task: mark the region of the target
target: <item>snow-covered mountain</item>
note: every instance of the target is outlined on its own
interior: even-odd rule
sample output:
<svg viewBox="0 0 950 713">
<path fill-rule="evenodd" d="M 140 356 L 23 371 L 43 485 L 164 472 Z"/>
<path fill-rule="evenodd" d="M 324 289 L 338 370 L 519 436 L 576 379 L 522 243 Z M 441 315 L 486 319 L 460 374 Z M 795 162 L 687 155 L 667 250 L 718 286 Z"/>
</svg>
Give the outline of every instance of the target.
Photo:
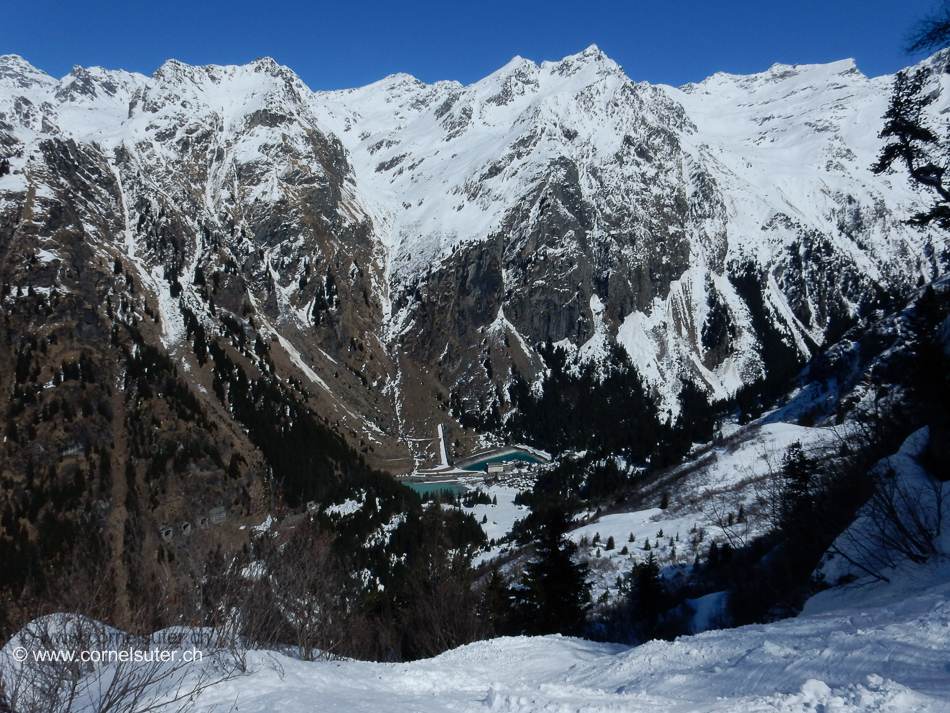
<svg viewBox="0 0 950 713">
<path fill-rule="evenodd" d="M 80 66 L 58 82 L 15 55 L 0 58 L 0 153 L 9 166 L 0 180 L 0 224 L 4 261 L 7 310 L 16 315 L 20 293 L 70 293 L 101 316 L 111 302 L 127 319 L 153 322 L 164 348 L 186 368 L 189 382 L 209 393 L 214 377 L 200 359 L 195 330 L 265 342 L 279 374 L 316 396 L 317 410 L 377 464 L 401 471 L 435 456 L 430 441 L 439 422 L 460 453 L 475 446 L 446 410 L 450 401 L 482 414 L 509 408 L 506 386 L 514 372 L 536 379 L 544 365 L 533 347 L 540 342 L 560 343 L 583 360 L 597 360 L 614 341 L 623 344 L 665 410 L 676 412 L 680 379 L 693 380 L 712 396 L 723 397 L 764 374 L 763 339 L 752 313 L 759 309 L 804 357 L 887 294 L 902 294 L 946 269 L 946 239 L 903 224 L 926 201 L 899 175 L 872 176 L 891 79 L 863 77 L 851 61 L 809 66 L 777 66 L 747 77 L 720 74 L 680 89 L 631 82 L 620 67 L 593 46 L 577 55 L 539 65 L 520 58 L 471 86 L 395 75 L 360 89 L 314 94 L 292 71 L 264 58 L 242 67 L 193 67 L 169 60 L 152 77 Z M 97 293 L 80 275 L 93 263 L 124 270 L 141 289 L 132 299 L 122 284 Z M 933 113 L 945 110 L 947 76 L 939 75 Z"/>
</svg>

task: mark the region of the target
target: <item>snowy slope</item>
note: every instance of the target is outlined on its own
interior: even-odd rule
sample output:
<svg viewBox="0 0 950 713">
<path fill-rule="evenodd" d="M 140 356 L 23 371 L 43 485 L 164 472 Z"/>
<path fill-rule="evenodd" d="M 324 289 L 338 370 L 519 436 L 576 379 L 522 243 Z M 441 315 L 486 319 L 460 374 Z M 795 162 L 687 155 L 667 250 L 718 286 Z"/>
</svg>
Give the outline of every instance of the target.
<svg viewBox="0 0 950 713">
<path fill-rule="evenodd" d="M 413 276 L 461 242 L 484 239 L 502 226 L 503 217 L 542 179 L 548 162 L 565 155 L 591 163 L 618 150 L 625 132 L 638 127 L 642 120 L 634 113 L 642 104 L 620 67 L 593 47 L 561 62 L 536 64 L 518 57 L 488 77 L 466 88 L 449 81 L 428 86 L 406 75 L 396 75 L 362 89 L 321 95 L 330 111 L 345 112 L 346 130 L 340 131 L 339 117 L 332 126 L 351 152 L 359 179 L 370 193 L 388 199 L 392 217 L 388 233 L 381 236 L 394 251 L 398 271 Z"/>
<path fill-rule="evenodd" d="M 248 659 L 252 673 L 208 689 L 197 700 L 196 711 L 236 708 L 241 711 L 336 711 L 500 711 L 526 713 L 538 711 L 666 711 L 679 713 L 772 711 L 793 712 L 819 711 L 942 712 L 950 710 L 950 682 L 946 670 L 950 631 L 950 605 L 945 592 L 923 592 L 883 607 L 864 607 L 854 603 L 836 611 L 776 623 L 682 637 L 674 642 L 653 642 L 634 648 L 559 637 L 511 638 L 474 643 L 432 659 L 405 664 L 380 664 L 351 661 L 300 662 L 276 653 L 250 652 Z M 10 645 L 0 655 L 12 656 Z"/>
<path fill-rule="evenodd" d="M 947 623 L 950 608 L 945 598 L 924 596 L 884 610 L 846 610 L 830 615 L 688 637 L 673 643 L 655 642 L 633 649 L 561 638 L 504 639 L 474 644 L 427 661 L 400 665 L 345 663 L 304 664 L 281 659 L 285 678 L 265 669 L 238 685 L 210 692 L 201 705 L 222 705 L 237 698 L 242 711 L 269 710 L 278 702 L 283 710 L 305 709 L 317 696 L 325 710 L 376 710 L 380 705 L 394 711 L 494 710 L 522 712 L 552 710 L 605 711 L 950 711 L 950 699 L 943 656 L 948 642 Z"/>
<path fill-rule="evenodd" d="M 740 547 L 769 532 L 775 524 L 778 493 L 777 480 L 781 471 L 783 455 L 793 443 L 799 443 L 810 457 L 820 457 L 828 450 L 837 448 L 848 427 L 807 427 L 763 418 L 763 422 L 740 427 L 718 445 L 709 446 L 646 487 L 641 487 L 639 495 L 656 506 L 623 512 L 610 507 L 607 513 L 591 510 L 577 515 L 567 537 L 578 546 L 578 558 L 588 565 L 592 601 L 598 601 L 605 593 L 610 601 L 620 601 L 626 596 L 618 585 L 618 577 L 624 578 L 653 555 L 666 579 L 673 580 L 679 572 L 688 572 L 696 559 L 706 559 L 711 543 Z M 475 517 L 489 540 L 499 540 L 511 532 L 515 522 L 529 514 L 526 506 L 513 504 L 518 490 L 508 485 L 483 486 L 478 487 L 498 502 L 494 505 L 482 504 L 461 508 Z M 499 543 L 480 552 L 474 560 L 475 567 L 518 549 L 510 543 Z M 669 507 L 658 508 L 665 493 Z M 614 549 L 607 549 L 608 538 L 614 539 Z"/>
<path fill-rule="evenodd" d="M 589 564 L 592 583 L 592 598 L 596 601 L 605 591 L 613 601 L 624 597 L 617 585 L 617 576 L 627 577 L 636 565 L 655 557 L 665 577 L 672 580 L 677 572 L 689 569 L 697 558 L 705 558 L 712 543 L 741 547 L 769 531 L 775 524 L 775 481 L 782 466 L 782 457 L 790 445 L 797 442 L 812 456 L 818 456 L 825 448 L 837 446 L 841 434 L 832 428 L 808 428 L 786 423 L 747 426 L 719 445 L 696 456 L 652 485 L 649 493 L 659 505 L 662 493 L 667 494 L 669 502 L 667 509 L 656 507 L 630 512 L 614 512 L 587 519 L 567 535 L 581 546 L 580 555 Z M 609 537 L 614 537 L 614 549 L 606 550 L 606 544 Z"/>
<path fill-rule="evenodd" d="M 858 514 L 854 523 L 838 537 L 817 572 L 829 584 L 853 580 L 856 587 L 837 587 L 815 596 L 807 604 L 806 611 L 817 612 L 838 607 L 850 595 L 849 589 L 862 588 L 862 600 L 877 603 L 888 603 L 898 600 L 919 589 L 936 588 L 943 592 L 950 591 L 950 533 L 943 524 L 944 514 L 950 505 L 950 487 L 934 479 L 921 464 L 930 437 L 928 428 L 924 427 L 909 436 L 898 452 L 877 464 L 872 473 L 879 485 L 876 493 Z"/>
</svg>

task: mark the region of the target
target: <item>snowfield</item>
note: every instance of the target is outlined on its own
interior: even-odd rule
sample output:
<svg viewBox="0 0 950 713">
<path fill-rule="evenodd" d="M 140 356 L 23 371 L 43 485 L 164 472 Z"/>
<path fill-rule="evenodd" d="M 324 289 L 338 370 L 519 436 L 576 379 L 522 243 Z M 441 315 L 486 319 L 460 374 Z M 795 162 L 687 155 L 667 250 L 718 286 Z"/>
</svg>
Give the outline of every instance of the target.
<svg viewBox="0 0 950 713">
<path fill-rule="evenodd" d="M 477 504 L 469 508 L 463 508 L 464 512 L 469 512 L 477 519 L 489 540 L 494 539 L 499 539 L 510 533 L 516 521 L 525 517 L 529 512 L 529 508 L 513 503 L 519 492 L 517 488 L 504 485 L 493 485 L 478 487 L 490 497 L 497 499 L 497 504 L 488 505 L 484 504 Z M 484 516 L 488 519 L 486 523 L 481 523 Z"/>
<path fill-rule="evenodd" d="M 898 713 L 950 711 L 950 607 L 945 586 L 885 606 L 866 608 L 853 601 L 849 608 L 770 624 L 710 632 L 669 642 L 656 641 L 634 648 L 558 636 L 505 638 L 475 643 L 428 660 L 402 664 L 382 664 L 352 661 L 302 662 L 271 652 L 252 652 L 248 658 L 254 672 L 206 690 L 197 701 L 196 711 L 229 710 L 292 713 L 315 711 L 585 711 L 749 712 L 754 711 L 812 712 L 888 711 Z"/>
</svg>

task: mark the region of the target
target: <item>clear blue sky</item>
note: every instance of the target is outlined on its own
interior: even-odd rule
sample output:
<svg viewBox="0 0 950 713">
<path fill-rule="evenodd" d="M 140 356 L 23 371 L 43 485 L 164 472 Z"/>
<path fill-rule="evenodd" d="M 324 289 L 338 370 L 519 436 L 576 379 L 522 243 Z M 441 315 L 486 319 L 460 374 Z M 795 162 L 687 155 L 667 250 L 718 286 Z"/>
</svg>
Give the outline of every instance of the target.
<svg viewBox="0 0 950 713">
<path fill-rule="evenodd" d="M 932 9 L 933 0 L 721 0 L 626 0 L 591 0 L 585 4 L 558 0 L 419 1 L 337 0 L 333 2 L 217 0 L 115 1 L 9 0 L 0 14 L 0 54 L 17 53 L 58 79 L 76 64 L 152 74 L 169 57 L 191 64 L 242 64 L 266 55 L 293 69 L 313 89 L 338 89 L 364 85 L 396 72 L 407 72 L 427 82 L 450 78 L 469 85 L 520 55 L 534 61 L 557 60 L 595 43 L 635 80 L 677 85 L 702 79 L 718 71 L 748 73 L 765 70 L 773 63 L 818 63 L 853 57 L 866 76 L 892 73 L 915 60 L 901 51 L 913 23 Z"/>
</svg>

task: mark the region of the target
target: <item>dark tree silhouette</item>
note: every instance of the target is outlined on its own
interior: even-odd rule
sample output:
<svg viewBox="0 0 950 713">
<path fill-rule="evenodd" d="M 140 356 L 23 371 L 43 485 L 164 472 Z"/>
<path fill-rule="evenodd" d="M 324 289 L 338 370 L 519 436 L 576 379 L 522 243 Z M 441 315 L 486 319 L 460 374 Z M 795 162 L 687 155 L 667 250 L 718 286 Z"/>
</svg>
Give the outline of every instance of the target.
<svg viewBox="0 0 950 713">
<path fill-rule="evenodd" d="M 947 153 L 947 137 L 937 134 L 927 123 L 924 111 L 937 95 L 926 91 L 928 80 L 936 69 L 925 66 L 915 70 L 905 69 L 897 74 L 889 107 L 884 116 L 885 125 L 879 137 L 888 140 L 872 170 L 876 174 L 892 170 L 896 164 L 907 171 L 912 183 L 929 190 L 935 195 L 935 201 L 929 210 L 916 214 L 909 222 L 921 226 L 934 224 L 943 229 L 950 229 L 950 187 L 945 180 Z M 950 0 L 943 0 L 935 12 L 919 21 L 913 29 L 906 47 L 908 54 L 945 49 L 950 45 Z"/>
<path fill-rule="evenodd" d="M 874 173 L 879 174 L 893 170 L 896 164 L 906 170 L 912 183 L 932 191 L 935 195 L 935 202 L 929 209 L 915 214 L 909 222 L 919 226 L 934 224 L 945 230 L 950 229 L 950 187 L 945 183 L 946 165 L 946 142 L 926 124 L 925 108 L 935 100 L 935 95 L 924 91 L 932 71 L 925 66 L 915 70 L 903 70 L 897 74 L 889 106 L 884 116 L 885 125 L 879 136 L 887 141 L 878 159 L 872 167 Z"/>
<path fill-rule="evenodd" d="M 659 566 L 651 550 L 648 560 L 640 565 L 631 573 L 630 602 L 631 613 L 636 627 L 639 631 L 641 639 L 648 640 L 656 631 L 660 616 L 666 611 L 668 602 L 661 575 Z"/>
<path fill-rule="evenodd" d="M 553 506 L 544 513 L 536 545 L 537 558 L 526 566 L 522 580 L 522 588 L 515 591 L 518 612 L 521 618 L 524 633 L 539 635 L 557 633 L 569 635 L 579 635 L 583 629 L 590 600 L 590 584 L 586 581 L 587 565 L 574 562 L 572 557 L 577 545 L 563 537 L 568 528 L 568 519 L 565 511 L 557 506 Z"/>
<path fill-rule="evenodd" d="M 919 21 L 914 27 L 907 44 L 906 51 L 911 54 L 942 49 L 950 45 L 950 0 L 943 0 L 935 12 Z"/>
<path fill-rule="evenodd" d="M 816 492 L 818 488 L 816 471 L 818 467 L 817 460 L 806 455 L 800 441 L 791 444 L 783 457 L 782 474 L 783 483 L 782 487 L 781 520 L 782 527 L 792 531 L 814 525 L 810 521 L 815 504 Z"/>
</svg>

